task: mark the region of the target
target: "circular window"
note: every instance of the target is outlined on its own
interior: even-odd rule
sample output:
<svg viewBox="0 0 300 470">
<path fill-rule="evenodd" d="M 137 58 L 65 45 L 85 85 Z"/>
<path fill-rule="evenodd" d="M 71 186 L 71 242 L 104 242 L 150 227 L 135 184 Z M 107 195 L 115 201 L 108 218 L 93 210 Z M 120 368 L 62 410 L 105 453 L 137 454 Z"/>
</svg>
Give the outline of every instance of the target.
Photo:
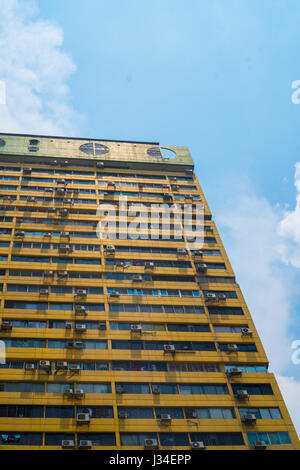
<svg viewBox="0 0 300 470">
<path fill-rule="evenodd" d="M 160 147 L 152 147 L 147 150 L 148 155 L 152 156 L 150 157 L 158 158 L 162 159 L 163 158 L 162 155 Z"/>
<path fill-rule="evenodd" d="M 109 148 L 104 145 L 97 143 L 87 143 L 85 144 L 84 144 L 79 147 L 80 151 L 81 151 L 89 155 L 101 155 L 109 152 Z"/>
<path fill-rule="evenodd" d="M 5 140 L 0 138 L 0 147 L 4 147 L 6 143 Z"/>
<path fill-rule="evenodd" d="M 176 153 L 172 150 L 165 148 L 161 148 L 161 152 L 163 156 L 164 159 L 170 159 L 175 157 Z"/>
<path fill-rule="evenodd" d="M 173 158 L 176 154 L 174 151 L 166 148 L 160 147 L 152 147 L 147 150 L 148 155 L 149 155 L 155 158 L 165 159 L 169 159 Z"/>
</svg>

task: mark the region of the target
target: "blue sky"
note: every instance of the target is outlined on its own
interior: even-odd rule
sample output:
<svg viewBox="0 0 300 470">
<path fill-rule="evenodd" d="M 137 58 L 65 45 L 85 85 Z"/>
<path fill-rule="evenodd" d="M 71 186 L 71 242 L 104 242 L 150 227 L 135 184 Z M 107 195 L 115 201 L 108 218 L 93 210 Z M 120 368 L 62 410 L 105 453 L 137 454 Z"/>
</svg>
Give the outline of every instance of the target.
<svg viewBox="0 0 300 470">
<path fill-rule="evenodd" d="M 25 132 L 126 140 L 159 141 L 164 145 L 188 145 L 196 165 L 196 172 L 207 198 L 234 269 L 270 359 L 270 370 L 275 371 L 294 422 L 300 433 L 300 411 L 298 400 L 300 389 L 300 365 L 291 362 L 291 342 L 300 338 L 299 306 L 300 256 L 300 207 L 297 200 L 300 190 L 300 170 L 295 166 L 300 160 L 300 106 L 292 103 L 292 81 L 300 79 L 299 32 L 300 3 L 296 0 L 187 0 L 140 1 L 136 0 L 68 0 L 34 1 L 0 0 L 2 15 L 0 22 L 0 78 L 6 82 L 7 105 L 0 110 L 0 125 L 5 132 Z"/>
</svg>

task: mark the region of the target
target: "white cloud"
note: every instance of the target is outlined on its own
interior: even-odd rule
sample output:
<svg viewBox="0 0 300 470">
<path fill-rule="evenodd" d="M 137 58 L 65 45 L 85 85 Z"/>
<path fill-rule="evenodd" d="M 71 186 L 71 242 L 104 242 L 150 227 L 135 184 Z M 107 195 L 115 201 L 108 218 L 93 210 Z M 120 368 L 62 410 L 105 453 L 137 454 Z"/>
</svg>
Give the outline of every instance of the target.
<svg viewBox="0 0 300 470">
<path fill-rule="evenodd" d="M 244 196 L 231 185 L 230 195 L 226 194 L 226 199 L 233 201 L 232 205 L 226 208 L 220 208 L 220 215 L 216 217 L 216 223 L 221 227 L 223 241 L 242 291 L 270 362 L 270 370 L 279 375 L 283 397 L 290 411 L 292 419 L 300 434 L 300 427 L 299 417 L 300 413 L 299 397 L 300 385 L 300 377 L 287 377 L 286 371 L 291 365 L 291 344 L 293 339 L 299 339 L 290 337 L 289 327 L 294 320 L 293 306 L 291 302 L 298 290 L 295 284 L 295 269 L 288 265 L 285 255 L 290 251 L 290 243 L 281 236 L 278 228 L 282 226 L 283 213 L 279 207 L 272 207 L 266 199 L 256 197 L 252 191 L 246 190 Z M 238 200 L 235 194 L 240 194 Z"/>
<path fill-rule="evenodd" d="M 296 203 L 295 209 L 291 211 L 286 211 L 285 215 L 283 219 L 279 225 L 279 233 L 286 241 L 286 242 L 283 248 L 283 256 L 286 262 L 298 268 L 300 267 L 300 162 L 297 162 L 295 166 L 296 169 L 295 174 L 295 185 L 297 190 Z"/>
<path fill-rule="evenodd" d="M 6 104 L 0 104 L 0 128 L 2 132 L 42 134 L 55 135 L 71 135 L 76 133 L 76 127 L 74 123 L 80 119 L 69 103 L 70 95 L 67 83 L 68 78 L 75 70 L 75 66 L 69 56 L 62 51 L 63 33 L 59 27 L 52 23 L 38 18 L 38 10 L 36 2 L 21 2 L 17 0 L 0 0 L 0 80 L 4 80 L 6 87 Z"/>
<path fill-rule="evenodd" d="M 290 364 L 290 340 L 287 333 L 290 313 L 291 286 L 287 269 L 281 262 L 282 243 L 277 233 L 277 228 L 280 221 L 280 212 L 270 206 L 267 200 L 245 195 L 241 197 L 218 218 L 225 230 L 225 247 L 228 251 L 229 257 L 237 276 L 237 281 L 240 285 L 256 327 L 263 341 L 266 352 L 278 370 L 282 370 Z"/>
<path fill-rule="evenodd" d="M 282 394 L 284 398 L 285 403 L 287 407 L 294 425 L 300 435 L 300 417 L 299 406 L 300 386 L 300 382 L 295 379 L 295 377 L 289 376 L 285 376 L 275 375 Z"/>
</svg>

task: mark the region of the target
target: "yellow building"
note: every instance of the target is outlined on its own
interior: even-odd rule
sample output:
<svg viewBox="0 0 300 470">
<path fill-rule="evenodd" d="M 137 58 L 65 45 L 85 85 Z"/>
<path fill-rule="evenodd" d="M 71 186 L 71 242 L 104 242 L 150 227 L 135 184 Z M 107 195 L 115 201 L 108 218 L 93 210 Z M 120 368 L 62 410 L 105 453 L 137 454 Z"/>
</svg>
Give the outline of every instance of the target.
<svg viewBox="0 0 300 470">
<path fill-rule="evenodd" d="M 158 143 L 105 141 L 68 138 L 1 134 L 0 139 L 0 268 L 1 300 L 0 429 L 0 448 L 5 449 L 117 449 L 121 450 L 162 449 L 184 450 L 197 449 L 299 449 L 299 441 L 273 374 L 268 372 L 268 361 L 218 233 L 204 195 L 193 170 L 193 162 L 187 147 L 161 147 Z M 200 240 L 197 245 L 192 243 L 192 234 L 183 229 L 183 239 L 177 236 L 184 223 L 176 217 L 182 211 L 193 219 L 193 228 L 200 217 Z M 154 231 L 149 213 L 161 204 L 171 209 L 169 233 L 159 220 Z M 112 222 L 110 239 L 99 232 L 105 219 Z M 131 211 L 139 209 L 139 213 L 121 211 L 120 197 Z M 100 213 L 107 205 L 107 213 Z"/>
</svg>

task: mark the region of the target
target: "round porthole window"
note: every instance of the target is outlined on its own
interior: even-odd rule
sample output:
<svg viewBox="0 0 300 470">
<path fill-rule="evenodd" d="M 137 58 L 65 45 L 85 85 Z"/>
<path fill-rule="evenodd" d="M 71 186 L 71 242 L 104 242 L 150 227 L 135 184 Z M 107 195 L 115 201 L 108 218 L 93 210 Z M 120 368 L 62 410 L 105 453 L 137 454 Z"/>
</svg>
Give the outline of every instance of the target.
<svg viewBox="0 0 300 470">
<path fill-rule="evenodd" d="M 152 147 L 147 150 L 148 155 L 149 155 L 152 157 L 162 159 L 169 159 L 173 158 L 176 154 L 174 151 L 163 147 Z"/>
<path fill-rule="evenodd" d="M 79 149 L 81 151 L 89 155 L 101 155 L 105 154 L 109 152 L 109 148 L 106 146 L 102 144 L 96 143 L 90 142 L 92 143 L 87 143 L 80 146 Z"/>
<path fill-rule="evenodd" d="M 162 155 L 160 147 L 152 147 L 147 150 L 148 155 L 152 157 L 161 159 L 163 158 Z"/>
<path fill-rule="evenodd" d="M 0 147 L 4 147 L 6 143 L 5 140 L 0 138 Z"/>
</svg>

